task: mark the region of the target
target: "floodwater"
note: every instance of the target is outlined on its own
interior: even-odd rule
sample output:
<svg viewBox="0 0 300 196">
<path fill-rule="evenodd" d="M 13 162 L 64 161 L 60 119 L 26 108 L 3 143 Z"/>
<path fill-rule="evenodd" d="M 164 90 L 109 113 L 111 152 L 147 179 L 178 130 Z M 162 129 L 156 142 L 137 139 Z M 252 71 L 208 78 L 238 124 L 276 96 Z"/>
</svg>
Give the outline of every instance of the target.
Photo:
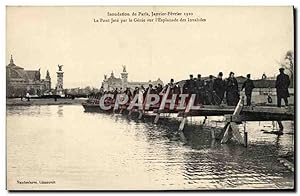
<svg viewBox="0 0 300 196">
<path fill-rule="evenodd" d="M 240 189 L 289 189 L 294 187 L 294 173 L 277 160 L 282 155 L 293 152 L 294 144 L 294 122 L 284 122 L 285 134 L 279 137 L 273 134 L 265 134 L 262 130 L 272 131 L 272 122 L 253 122 L 245 124 L 248 132 L 249 144 L 248 149 L 232 141 L 225 145 L 211 139 L 211 129 L 219 133 L 224 125 L 221 118 L 209 118 L 205 125 L 201 125 L 203 118 L 191 118 L 184 130 L 184 135 L 178 134 L 177 130 L 180 122 L 173 118 L 167 119 L 161 119 L 157 125 L 153 124 L 153 118 L 146 118 L 142 120 L 135 120 L 134 115 L 130 120 L 126 115 L 97 113 L 88 113 L 79 105 L 63 105 L 58 106 L 7 106 L 7 185 L 9 190 L 26 189 L 50 189 L 54 190 L 71 189 L 120 190 L 180 190 L 187 189 L 191 190 Z M 40 182 L 49 182 L 44 185 Z M 245 127 L 241 124 L 241 130 Z"/>
</svg>

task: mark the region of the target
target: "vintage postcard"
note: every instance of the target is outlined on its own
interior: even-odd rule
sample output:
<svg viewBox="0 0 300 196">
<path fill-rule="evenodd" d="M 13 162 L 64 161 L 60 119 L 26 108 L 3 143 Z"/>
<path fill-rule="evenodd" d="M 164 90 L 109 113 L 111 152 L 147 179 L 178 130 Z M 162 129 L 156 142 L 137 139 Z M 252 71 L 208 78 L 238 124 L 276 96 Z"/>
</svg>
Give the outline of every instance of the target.
<svg viewBox="0 0 300 196">
<path fill-rule="evenodd" d="M 294 152 L 295 148 L 294 31 L 294 6 L 284 6 L 149 6 L 6 6 L 6 156 L 7 190 L 112 190 L 156 190 L 160 191 L 181 190 L 295 190 Z"/>
</svg>

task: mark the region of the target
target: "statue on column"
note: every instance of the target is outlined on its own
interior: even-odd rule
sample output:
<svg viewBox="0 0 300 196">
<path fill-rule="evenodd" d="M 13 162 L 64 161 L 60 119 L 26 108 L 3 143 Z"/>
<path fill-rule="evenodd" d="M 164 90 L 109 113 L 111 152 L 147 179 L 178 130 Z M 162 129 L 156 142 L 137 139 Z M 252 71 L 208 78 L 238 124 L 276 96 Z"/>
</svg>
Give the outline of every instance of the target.
<svg viewBox="0 0 300 196">
<path fill-rule="evenodd" d="M 59 71 L 63 71 L 62 70 L 63 65 L 60 65 L 58 64 Z"/>
</svg>

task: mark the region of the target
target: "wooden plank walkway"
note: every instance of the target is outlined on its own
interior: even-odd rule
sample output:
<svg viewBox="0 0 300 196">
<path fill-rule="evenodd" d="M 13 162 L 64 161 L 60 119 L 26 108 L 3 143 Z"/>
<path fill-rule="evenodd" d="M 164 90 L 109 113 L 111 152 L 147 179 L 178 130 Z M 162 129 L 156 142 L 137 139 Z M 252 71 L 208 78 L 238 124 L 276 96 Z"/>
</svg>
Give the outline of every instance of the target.
<svg viewBox="0 0 300 196">
<path fill-rule="evenodd" d="M 280 121 L 287 120 L 294 120 L 294 106 L 291 106 L 287 108 L 283 107 L 279 108 L 280 107 L 266 106 L 243 106 L 241 111 L 240 113 L 241 119 L 239 120 L 244 121 L 273 121 L 282 120 Z M 183 111 L 180 111 L 178 115 L 180 117 L 185 116 L 183 115 L 190 116 L 221 116 L 233 114 L 235 109 L 235 106 L 221 106 L 205 105 L 198 110 L 192 110 L 185 114 Z"/>
<path fill-rule="evenodd" d="M 241 98 L 236 106 L 216 105 L 201 105 L 199 109 L 194 109 L 191 107 L 194 102 L 194 97 L 191 97 L 190 101 L 186 105 L 185 109 L 180 110 L 174 109 L 171 110 L 167 107 L 161 107 L 166 105 L 165 104 L 157 105 L 148 109 L 149 110 L 135 108 L 128 110 L 125 105 L 121 106 L 116 110 L 103 111 L 98 104 L 90 104 L 84 103 L 83 106 L 86 111 L 111 112 L 117 113 L 121 114 L 124 110 L 128 111 L 128 116 L 131 116 L 132 113 L 138 113 L 138 119 L 141 119 L 143 115 L 145 115 L 148 113 L 153 113 L 156 115 L 153 123 L 158 123 L 159 118 L 161 114 L 166 114 L 177 113 L 179 118 L 181 118 L 181 122 L 178 129 L 179 133 L 182 133 L 188 117 L 197 116 L 204 116 L 206 120 L 207 116 L 225 116 L 225 120 L 226 124 L 224 128 L 225 130 L 222 138 L 221 143 L 225 143 L 230 140 L 232 136 L 236 138 L 239 143 L 247 147 L 247 138 L 248 138 L 246 129 L 244 129 L 244 136 L 242 136 L 239 130 L 238 125 L 239 123 L 249 121 L 277 121 L 280 129 L 279 131 L 282 133 L 283 129 L 282 121 L 293 121 L 295 116 L 294 106 L 285 107 L 263 106 L 244 106 L 244 97 Z M 214 131 L 212 132 L 212 139 L 216 139 Z"/>
<path fill-rule="evenodd" d="M 281 108 L 277 107 L 269 106 L 243 106 L 240 115 L 245 117 L 243 118 L 250 121 L 257 120 L 263 121 L 264 120 L 294 120 L 294 106 L 289 106 L 288 108 L 282 107 Z M 173 110 L 165 109 L 159 110 L 159 108 L 151 108 L 148 110 L 143 111 L 145 112 L 150 112 L 163 114 L 164 113 L 178 113 L 178 117 L 187 116 L 221 116 L 233 114 L 236 106 L 216 105 L 204 105 L 198 110 L 191 110 L 185 114 L 184 110 Z M 101 111 L 100 106 L 96 104 L 86 104 L 82 104 L 86 110 L 90 110 Z M 138 112 L 138 109 L 134 108 L 132 112 Z M 126 110 L 125 107 L 121 109 Z"/>
</svg>

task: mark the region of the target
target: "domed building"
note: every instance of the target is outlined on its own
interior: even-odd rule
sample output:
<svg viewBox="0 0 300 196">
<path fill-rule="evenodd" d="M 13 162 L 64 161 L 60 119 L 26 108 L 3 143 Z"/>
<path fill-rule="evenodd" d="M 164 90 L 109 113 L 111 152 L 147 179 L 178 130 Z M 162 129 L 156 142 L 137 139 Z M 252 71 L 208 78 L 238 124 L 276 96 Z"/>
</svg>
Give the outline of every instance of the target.
<svg viewBox="0 0 300 196">
<path fill-rule="evenodd" d="M 103 86 L 105 90 L 113 90 L 117 88 L 119 89 L 123 87 L 124 85 L 122 83 L 122 79 L 120 78 L 115 77 L 113 72 L 111 72 L 111 74 L 109 78 L 107 78 L 107 75 L 104 75 L 104 79 L 102 85 Z"/>
<path fill-rule="evenodd" d="M 36 70 L 26 70 L 23 68 L 15 64 L 12 55 L 11 56 L 10 63 L 6 66 L 6 70 L 7 92 L 7 97 L 19 97 L 24 96 L 28 93 L 31 95 L 35 95 L 39 96 L 44 94 L 46 93 L 50 93 L 51 89 L 51 78 L 48 70 L 47 70 L 45 79 L 41 79 L 40 69 Z"/>
<path fill-rule="evenodd" d="M 110 77 L 107 78 L 107 75 L 104 75 L 104 79 L 101 86 L 105 89 L 103 90 L 109 90 L 111 91 L 116 89 L 120 89 L 122 88 L 123 90 L 128 87 L 128 88 L 133 89 L 136 87 L 139 87 L 143 85 L 145 88 L 148 87 L 149 84 L 153 84 L 151 85 L 156 86 L 159 84 L 163 85 L 163 81 L 158 78 L 157 80 L 153 81 L 149 80 L 148 82 L 144 82 L 128 81 L 128 73 L 126 70 L 126 66 L 123 66 L 123 70 L 121 73 L 121 78 L 119 78 L 115 77 L 114 73 L 112 71 Z"/>
</svg>

